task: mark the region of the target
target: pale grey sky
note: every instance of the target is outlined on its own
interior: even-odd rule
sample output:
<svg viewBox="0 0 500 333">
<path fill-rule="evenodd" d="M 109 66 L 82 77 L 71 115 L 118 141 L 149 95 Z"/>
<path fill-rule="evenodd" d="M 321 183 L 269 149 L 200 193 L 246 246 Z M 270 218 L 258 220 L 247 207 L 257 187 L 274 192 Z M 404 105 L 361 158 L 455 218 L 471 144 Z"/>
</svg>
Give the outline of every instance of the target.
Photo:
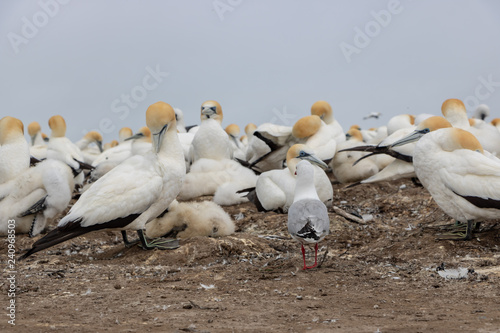
<svg viewBox="0 0 500 333">
<path fill-rule="evenodd" d="M 96 129 L 102 132 L 106 141 L 116 138 L 118 129 L 127 125 L 135 131 L 144 125 L 146 107 L 160 99 L 183 110 L 187 124 L 198 124 L 200 104 L 212 98 L 221 103 L 224 113 L 224 126 L 234 122 L 242 128 L 249 122 L 289 125 L 301 117 L 309 114 L 310 106 L 317 100 L 327 100 L 332 105 L 335 117 L 346 128 L 355 123 L 365 128 L 384 124 L 394 115 L 401 113 L 440 113 L 441 103 L 448 98 L 461 98 L 471 108 L 479 102 L 489 104 L 493 117 L 499 117 L 500 93 L 500 1 L 439 0 L 321 1 L 275 0 L 121 1 L 40 0 L 36 1 L 1 1 L 0 6 L 0 66 L 1 116 L 10 115 L 20 118 L 26 125 L 33 120 L 40 122 L 43 131 L 49 134 L 47 119 L 58 113 L 66 118 L 70 140 L 78 140 L 86 130 Z M 372 110 L 384 113 L 379 120 L 362 120 Z"/>
</svg>

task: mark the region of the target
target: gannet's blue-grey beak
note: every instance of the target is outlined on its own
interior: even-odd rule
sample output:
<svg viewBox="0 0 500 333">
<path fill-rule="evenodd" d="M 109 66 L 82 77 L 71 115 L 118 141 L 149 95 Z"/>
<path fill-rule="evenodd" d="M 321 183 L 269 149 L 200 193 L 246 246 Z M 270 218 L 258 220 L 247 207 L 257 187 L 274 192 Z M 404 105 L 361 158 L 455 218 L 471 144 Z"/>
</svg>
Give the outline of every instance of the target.
<svg viewBox="0 0 500 333">
<path fill-rule="evenodd" d="M 427 127 L 426 129 L 420 130 L 416 130 L 405 137 L 397 141 L 390 145 L 392 147 L 402 146 L 403 145 L 417 141 L 424 135 L 430 132 L 430 131 Z"/>
<path fill-rule="evenodd" d="M 153 136 L 153 148 L 156 153 L 158 153 L 161 147 L 161 142 L 162 144 L 163 137 L 168 127 L 168 124 L 167 124 L 157 133 L 153 133 L 152 138 Z"/>
<path fill-rule="evenodd" d="M 216 114 L 216 106 L 212 106 L 210 107 L 202 107 L 201 113 L 209 118 L 213 115 Z"/>
<path fill-rule="evenodd" d="M 325 170 L 328 169 L 328 165 L 321 160 L 315 156 L 311 154 L 302 154 L 302 151 L 301 154 L 297 157 L 304 160 L 308 160 L 311 164 L 314 164 L 320 167 Z"/>
</svg>

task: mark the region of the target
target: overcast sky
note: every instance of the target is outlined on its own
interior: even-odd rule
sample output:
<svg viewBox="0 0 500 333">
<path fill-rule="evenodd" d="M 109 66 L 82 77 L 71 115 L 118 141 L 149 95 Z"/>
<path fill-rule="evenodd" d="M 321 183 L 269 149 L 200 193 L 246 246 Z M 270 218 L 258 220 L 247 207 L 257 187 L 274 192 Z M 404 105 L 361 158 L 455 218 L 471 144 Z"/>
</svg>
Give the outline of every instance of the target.
<svg viewBox="0 0 500 333">
<path fill-rule="evenodd" d="M 442 102 L 449 97 L 465 100 L 470 116 L 477 103 L 488 103 L 493 117 L 500 117 L 500 1 L 443 0 L 321 1 L 276 0 L 122 1 L 41 0 L 37 1 L 0 1 L 0 90 L 1 116 L 11 115 L 21 119 L 25 125 L 36 119 L 45 133 L 50 134 L 47 122 L 50 116 L 60 114 L 66 118 L 69 139 L 78 140 L 86 130 L 99 129 L 107 142 L 117 137 L 118 129 L 127 125 L 135 131 L 145 124 L 145 110 L 150 104 L 162 100 L 184 111 L 187 124 L 199 124 L 200 104 L 209 99 L 219 100 L 224 112 L 224 126 L 234 122 L 242 128 L 249 122 L 260 124 L 266 122 L 288 125 L 310 112 L 310 106 L 317 100 L 326 100 L 332 105 L 335 117 L 346 129 L 355 123 L 365 128 L 382 125 L 398 113 L 430 113 L 439 115 Z M 380 120 L 362 120 L 369 112 L 383 112 Z"/>
</svg>

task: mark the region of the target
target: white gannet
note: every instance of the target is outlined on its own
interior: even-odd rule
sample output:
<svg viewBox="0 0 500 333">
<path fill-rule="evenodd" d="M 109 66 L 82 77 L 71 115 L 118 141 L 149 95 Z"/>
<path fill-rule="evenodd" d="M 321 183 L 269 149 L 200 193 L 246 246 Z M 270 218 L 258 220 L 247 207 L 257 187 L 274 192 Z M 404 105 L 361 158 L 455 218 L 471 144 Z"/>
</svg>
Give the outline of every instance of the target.
<svg viewBox="0 0 500 333">
<path fill-rule="evenodd" d="M 259 173 L 276 169 L 282 169 L 288 149 L 294 144 L 296 140 L 292 135 L 292 127 L 277 125 L 270 123 L 265 123 L 260 125 L 254 130 L 249 138 L 249 141 L 246 153 L 246 165 L 253 170 Z"/>
<path fill-rule="evenodd" d="M 113 140 L 109 142 L 104 144 L 103 147 L 103 151 L 105 151 L 111 148 L 115 147 L 119 145 L 119 142 L 117 140 Z"/>
<path fill-rule="evenodd" d="M 81 185 L 83 184 L 84 177 L 83 170 L 91 170 L 92 168 L 90 165 L 84 162 L 84 157 L 80 149 L 65 136 L 66 132 L 66 124 L 64 118 L 58 114 L 49 118 L 49 126 L 51 129 L 51 135 L 47 147 L 47 159 L 57 159 L 65 163 L 70 166 L 76 175 L 75 180 L 76 184 Z"/>
<path fill-rule="evenodd" d="M 247 196 L 256 206 L 259 211 L 269 211 L 274 210 L 286 213 L 293 201 L 294 189 L 296 180 L 295 177 L 295 171 L 297 163 L 301 160 L 307 160 L 314 164 L 314 184 L 320 200 L 328 206 L 332 205 L 333 197 L 333 189 L 330 181 L 324 170 L 329 167 L 315 155 L 313 150 L 305 145 L 301 144 L 296 144 L 288 150 L 286 160 L 287 168 L 278 170 L 271 170 L 263 173 L 258 177 L 254 192 L 250 191 Z"/>
<path fill-rule="evenodd" d="M 53 159 L 45 159 L 8 182 L 0 185 L 0 234 L 6 235 L 7 231 L 7 220 L 12 219 L 16 221 L 15 227 L 16 233 L 29 233 L 32 238 L 37 235 L 45 228 L 46 224 L 56 218 L 58 214 L 64 211 L 70 202 L 74 188 L 74 176 L 70 167 L 61 161 Z"/>
<path fill-rule="evenodd" d="M 415 144 L 409 144 L 401 145 L 401 140 L 405 140 L 406 137 L 415 133 L 425 133 L 452 126 L 445 118 L 438 116 L 434 116 L 424 120 L 409 133 L 407 133 L 407 128 L 395 132 L 391 137 L 391 143 L 389 143 L 385 146 L 380 146 L 379 152 L 391 155 L 395 158 L 391 163 L 374 175 L 370 177 L 360 181 L 360 183 L 372 183 L 384 181 L 389 181 L 398 179 L 416 177 L 412 161 L 414 152 Z M 400 138 L 400 135 L 406 133 L 404 137 Z"/>
<path fill-rule="evenodd" d="M 212 201 L 192 202 L 179 202 L 174 200 L 168 208 L 168 212 L 161 217 L 155 219 L 146 225 L 145 233 L 147 237 L 152 238 L 165 237 L 182 239 L 199 236 L 208 237 L 217 237 L 226 236 L 234 233 L 235 227 L 234 223 L 230 216 L 218 205 Z"/>
<path fill-rule="evenodd" d="M 490 109 L 488 105 L 484 104 L 481 104 L 477 106 L 473 114 L 472 118 L 479 119 L 484 121 L 490 114 Z"/>
<path fill-rule="evenodd" d="M 311 115 L 315 115 L 318 116 L 329 126 L 331 134 L 335 141 L 338 143 L 345 141 L 345 135 L 344 131 L 342 127 L 334 117 L 331 105 L 327 102 L 321 100 L 314 103 L 311 107 Z"/>
<path fill-rule="evenodd" d="M 102 140 L 102 136 L 99 132 L 95 131 L 91 131 L 86 134 L 79 141 L 75 142 L 76 146 L 80 149 L 83 155 L 85 163 L 90 164 L 103 152 Z M 95 146 L 91 146 L 91 144 L 95 144 Z"/>
<path fill-rule="evenodd" d="M 236 159 L 244 160 L 246 157 L 246 152 L 243 148 L 243 146 L 239 139 L 240 133 L 240 129 L 238 125 L 234 124 L 229 124 L 231 125 L 226 126 L 225 130 L 229 137 L 232 150 L 233 150 L 233 158 L 238 158 Z"/>
<path fill-rule="evenodd" d="M 296 167 L 296 183 L 294 191 L 294 200 L 288 211 L 288 231 L 293 238 L 301 243 L 301 247 L 304 263 L 303 270 L 317 267 L 317 260 L 318 244 L 329 232 L 330 222 L 327 209 L 323 202 L 319 198 L 314 185 L 314 168 L 308 161 L 304 160 L 298 163 Z M 315 262 L 313 266 L 306 266 L 305 252 L 304 243 L 310 243 L 315 244 Z"/>
<path fill-rule="evenodd" d="M 131 156 L 138 154 L 143 155 L 148 153 L 152 148 L 152 142 L 151 133 L 150 129 L 146 126 L 139 128 L 139 131 L 132 136 L 126 139 L 126 141 L 132 141 L 131 148 Z"/>
<path fill-rule="evenodd" d="M 474 135 L 467 131 L 457 128 L 450 127 L 437 130 L 431 133 L 423 132 L 416 132 L 399 142 L 400 145 L 419 140 L 415 146 L 413 164 L 417 175 L 422 184 L 429 192 L 440 208 L 447 214 L 464 225 L 465 233 L 456 233 L 450 238 L 457 239 L 471 239 L 474 223 L 487 219 L 500 219 L 500 159 L 484 150 L 479 141 Z"/>
<path fill-rule="evenodd" d="M 337 149 L 338 150 L 335 154 L 330 164 L 329 164 L 336 179 L 341 183 L 351 183 L 360 181 L 369 177 L 377 173 L 379 169 L 377 165 L 373 160 L 369 158 L 361 160 L 360 162 L 355 164 L 355 162 L 368 153 L 366 153 L 359 151 L 347 151 L 339 152 L 339 150 L 350 148 L 362 145 L 364 144 L 361 132 L 356 127 L 351 127 L 346 134 L 347 141 L 338 144 Z"/>
<path fill-rule="evenodd" d="M 200 113 L 201 123 L 199 128 L 194 137 L 192 142 L 190 155 L 193 163 L 201 158 L 206 158 L 218 160 L 221 159 L 232 159 L 232 151 L 229 138 L 227 134 L 224 130 L 221 125 L 223 118 L 223 113 L 220 104 L 215 101 L 207 101 L 202 104 Z"/>
<path fill-rule="evenodd" d="M 185 174 L 185 167 L 182 149 L 178 140 L 174 110 L 170 105 L 164 102 L 158 102 L 149 106 L 146 112 L 146 123 L 153 134 L 153 147 L 149 154 L 143 155 L 135 155 L 122 163 L 97 181 L 84 192 L 65 217 L 61 219 L 57 227 L 45 236 L 34 243 L 32 248 L 21 257 L 24 258 L 34 253 L 91 231 L 111 228 L 121 230 L 125 242 L 126 240 L 126 230 L 136 230 L 142 245 L 146 249 L 163 246 L 156 244 L 148 244 L 143 234 L 143 230 L 146 224 L 163 213 L 179 193 Z"/>
<path fill-rule="evenodd" d="M 386 126 L 387 126 L 387 132 L 388 136 L 392 135 L 395 132 L 401 129 L 411 127 L 409 128 L 414 128 L 415 122 L 415 118 L 413 115 L 405 114 L 401 114 L 393 117 L 389 120 Z"/>
<path fill-rule="evenodd" d="M 214 202 L 221 205 L 233 205 L 248 201 L 237 194 L 237 191 L 250 187 L 254 187 L 258 178 L 251 169 L 244 167 L 234 160 L 226 159 L 218 160 L 203 158 L 194 162 L 191 166 L 189 173 L 187 174 L 178 198 L 181 200 L 188 200 L 205 195 L 214 195 Z"/>
<path fill-rule="evenodd" d="M 30 167 L 30 157 L 29 146 L 24 135 L 24 127 L 22 121 L 13 117 L 7 116 L 0 119 L 0 184 L 4 183 L 16 177 Z"/>
<path fill-rule="evenodd" d="M 28 125 L 28 132 L 31 139 L 31 145 L 29 148 L 31 157 L 34 159 L 32 162 L 36 163 L 37 159 L 39 161 L 45 159 L 47 156 L 47 145 L 41 131 L 41 127 L 38 122 L 34 121 Z"/>
<path fill-rule="evenodd" d="M 175 114 L 176 115 L 177 127 L 178 133 L 186 133 L 186 129 L 185 125 L 183 112 L 182 110 L 178 108 L 174 108 Z"/>
<path fill-rule="evenodd" d="M 441 110 L 445 118 L 451 123 L 453 127 L 460 128 L 470 132 L 478 139 L 484 149 L 497 156 L 500 156 L 500 132 L 488 124 L 483 122 L 483 126 L 479 128 L 471 126 L 467 116 L 465 106 L 461 100 L 457 99 L 449 99 L 443 102 Z"/>
<path fill-rule="evenodd" d="M 500 118 L 495 118 L 489 123 L 493 126 L 498 130 L 500 131 Z"/>
<path fill-rule="evenodd" d="M 323 161 L 329 161 L 334 157 L 336 150 L 337 142 L 332 133 L 331 128 L 324 123 L 319 116 L 313 115 L 303 117 L 296 121 L 296 122 L 292 128 L 292 135 L 296 138 L 298 142 L 306 145 L 314 150 L 316 156 Z M 345 141 L 345 136 L 343 141 Z"/>
</svg>

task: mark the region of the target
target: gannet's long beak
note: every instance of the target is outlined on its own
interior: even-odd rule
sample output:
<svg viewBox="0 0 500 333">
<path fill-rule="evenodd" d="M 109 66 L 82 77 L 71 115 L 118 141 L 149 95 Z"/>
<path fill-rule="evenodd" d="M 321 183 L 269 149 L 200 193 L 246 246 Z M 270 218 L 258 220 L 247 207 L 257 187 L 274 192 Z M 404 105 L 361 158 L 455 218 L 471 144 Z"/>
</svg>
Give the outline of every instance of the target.
<svg viewBox="0 0 500 333">
<path fill-rule="evenodd" d="M 161 147 L 161 144 L 166 131 L 168 127 L 168 124 L 167 124 L 157 133 L 153 133 L 153 144 L 155 152 L 158 153 Z"/>
<path fill-rule="evenodd" d="M 136 134 L 129 137 L 124 140 L 125 141 L 127 141 L 137 139 L 144 137 L 144 134 L 140 132 L 138 133 L 136 133 Z"/>
<path fill-rule="evenodd" d="M 430 132 L 430 131 L 427 127 L 426 129 L 420 130 L 416 130 L 405 137 L 397 141 L 390 145 L 392 147 L 402 146 L 403 145 L 417 141 L 424 135 Z"/>
<path fill-rule="evenodd" d="M 102 141 L 97 140 L 96 142 L 96 146 L 97 144 L 99 151 L 102 153 L 103 152 L 103 148 Z"/>
<path fill-rule="evenodd" d="M 310 154 L 306 156 L 302 159 L 308 160 L 309 162 L 318 166 L 325 170 L 328 169 L 328 165 L 321 160 L 316 157 L 317 156 L 311 155 Z"/>
</svg>

